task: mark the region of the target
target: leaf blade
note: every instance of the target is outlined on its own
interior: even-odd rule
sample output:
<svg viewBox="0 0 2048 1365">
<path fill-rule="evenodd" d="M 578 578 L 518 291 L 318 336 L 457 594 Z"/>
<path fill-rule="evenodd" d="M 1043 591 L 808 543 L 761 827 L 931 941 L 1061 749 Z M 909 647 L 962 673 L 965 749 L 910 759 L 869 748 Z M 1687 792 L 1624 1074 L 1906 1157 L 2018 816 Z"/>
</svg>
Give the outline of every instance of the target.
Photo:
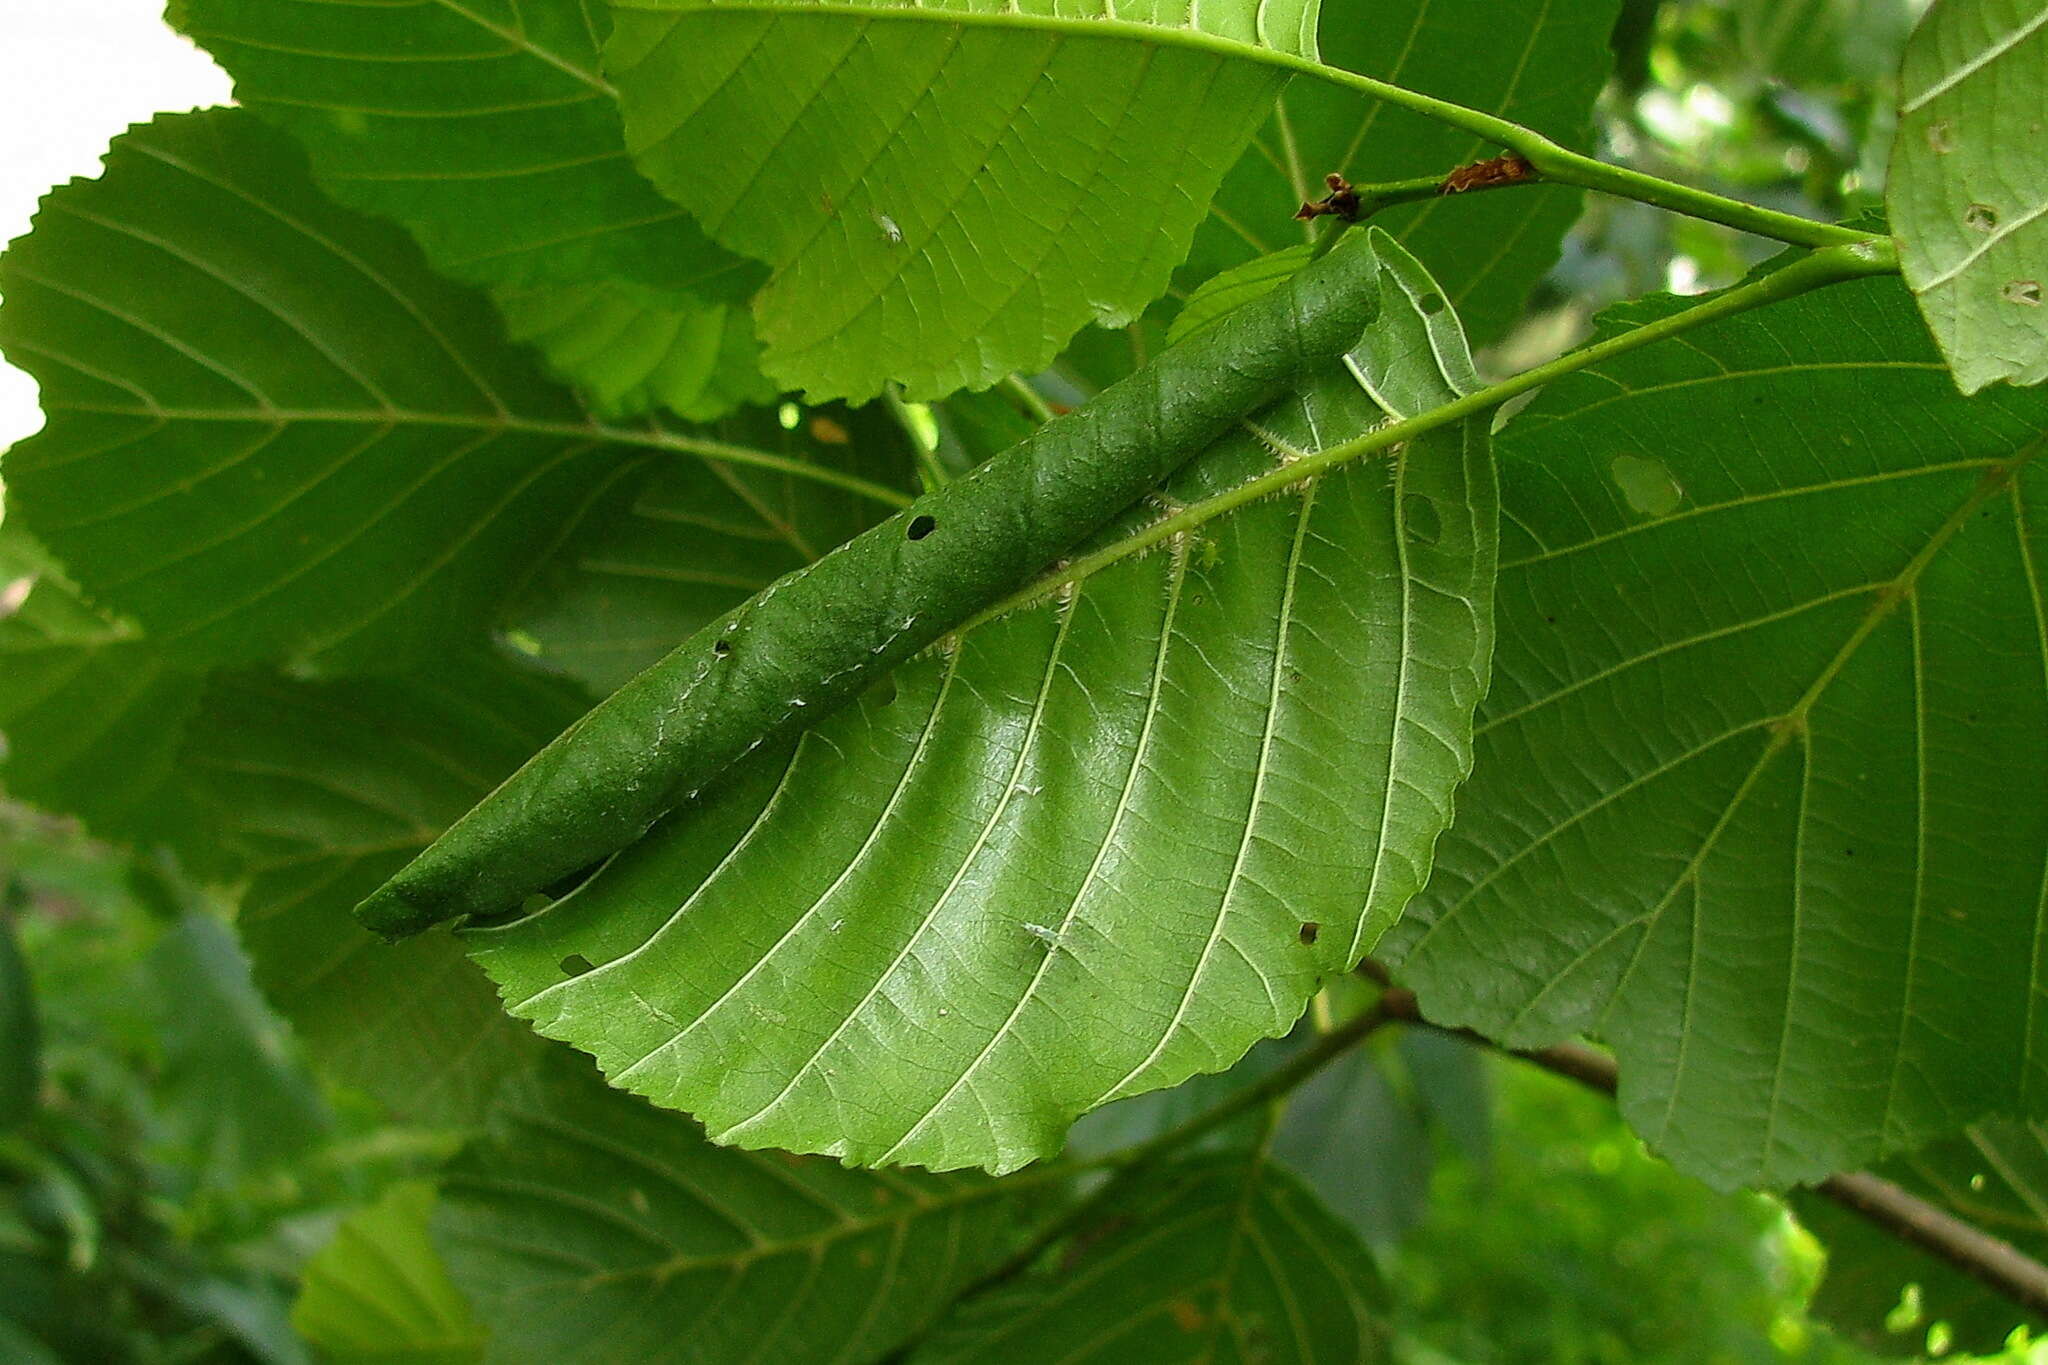
<svg viewBox="0 0 2048 1365">
<path fill-rule="evenodd" d="M 642 1359 L 687 1338 L 695 1361 L 742 1361 L 774 1346 L 774 1359 L 800 1362 L 879 1358 L 920 1330 L 977 1270 L 1002 1253 L 1028 1190 L 974 1178 L 849 1172 L 826 1162 L 736 1152 L 707 1144 L 693 1123 L 604 1087 L 573 1058 L 560 1057 L 505 1089 L 487 1135 L 455 1161 L 445 1176 L 434 1228 L 453 1277 L 496 1328 L 487 1359 L 498 1362 Z"/>
<path fill-rule="evenodd" d="M 1418 442 L 1384 469 L 1361 464 L 1218 520 L 1161 555 L 1129 558 L 1057 595 L 963 630 L 950 646 L 897 670 L 892 698 L 871 696 L 678 813 L 573 895 L 538 916 L 468 936 L 516 1015 L 595 1054 L 613 1081 L 705 1119 L 716 1141 L 826 1152 L 854 1162 L 1013 1168 L 1055 1149 L 1073 1116 L 1103 1103 L 1229 1066 L 1257 1039 L 1289 1029 L 1324 972 L 1351 967 L 1421 885 L 1466 760 L 1462 731 L 1485 678 L 1492 541 L 1491 464 L 1483 423 Z M 1223 440 L 1166 489 L 1172 503 L 1192 503 L 1269 469 L 1277 450 L 1341 441 L 1381 416 L 1351 377 L 1335 367 L 1240 436 Z M 1108 545 L 1145 527 L 1143 508 L 1105 536 Z M 566 979 L 558 964 L 572 953 L 594 968 Z M 1384 699 L 1361 724 L 1357 697 Z"/>
<path fill-rule="evenodd" d="M 755 304 L 768 374 L 816 397 L 872 398 L 892 378 L 920 399 L 1042 368 L 1086 321 L 1120 325 L 1163 291 L 1207 200 L 1283 78 L 1279 72 L 1232 58 L 1232 46 L 1312 53 L 1314 4 L 1197 6 L 1186 18 L 1159 6 L 1075 16 L 967 0 L 935 6 L 649 1 L 619 8 L 606 68 L 621 89 L 629 143 L 641 168 L 725 246 L 768 262 L 776 271 Z M 1199 33 L 1202 44 L 1168 42 L 1178 33 Z"/>
<path fill-rule="evenodd" d="M 1897 285 L 1879 281 L 1838 287 L 1638 353 L 1558 384 L 1507 430 L 1513 549 L 1502 556 L 1503 651 L 1481 726 L 1479 774 L 1431 886 L 1389 946 L 1431 1012 L 1521 1047 L 1595 1030 L 1618 1049 L 1625 1116 L 1676 1165 L 1717 1185 L 1798 1183 L 1915 1147 L 1983 1116 L 2041 1104 L 2039 1012 L 2028 1002 L 2048 829 L 2038 813 L 2040 726 L 2048 722 L 2037 537 L 2042 399 L 2016 390 L 1965 400 L 1954 394 Z M 1610 325 L 1640 323 L 1681 306 L 1662 299 L 1625 309 Z M 1848 1053 L 1827 1041 L 1853 1032 L 1883 1041 Z"/>
<path fill-rule="evenodd" d="M 2048 174 L 2039 157 L 2026 151 L 2038 141 L 2041 103 L 2048 98 L 2048 12 L 2023 0 L 1950 0 L 1929 10 L 1907 45 L 1900 78 L 1901 94 L 1887 198 L 1905 276 L 1964 393 L 1974 393 L 1999 380 L 2031 386 L 2048 375 Z"/>
</svg>

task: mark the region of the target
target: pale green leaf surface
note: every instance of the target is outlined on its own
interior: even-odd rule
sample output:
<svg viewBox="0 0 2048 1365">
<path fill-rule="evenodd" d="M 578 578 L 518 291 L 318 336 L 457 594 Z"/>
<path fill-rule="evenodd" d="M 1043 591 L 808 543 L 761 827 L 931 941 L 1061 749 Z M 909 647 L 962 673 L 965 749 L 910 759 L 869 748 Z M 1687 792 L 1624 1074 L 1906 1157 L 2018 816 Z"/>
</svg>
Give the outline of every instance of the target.
<svg viewBox="0 0 2048 1365">
<path fill-rule="evenodd" d="M 1268 1365 L 1371 1364 L 1389 1358 L 1379 1326 L 1385 1299 L 1365 1246 L 1289 1174 L 1253 1153 L 1177 1162 L 1145 1175 L 1100 1207 L 1056 1260 L 1014 1284 L 966 1300 L 910 1359 L 914 1365 L 1059 1365 L 1255 1361 Z"/>
<path fill-rule="evenodd" d="M 494 1086 L 538 1048 L 528 1029 L 505 1017 L 488 986 L 445 935 L 394 945 L 380 944 L 353 922 L 348 909 L 569 722 L 582 706 L 571 690 L 480 654 L 457 660 L 439 677 L 310 684 L 250 675 L 215 680 L 181 759 L 198 795 L 209 836 L 243 867 L 238 927 L 255 963 L 258 982 L 328 1073 L 369 1093 L 409 1120 L 443 1124 L 478 1122 Z"/>
<path fill-rule="evenodd" d="M 608 419 L 636 418 L 663 408 L 689 421 L 712 421 L 743 405 L 772 403 L 778 393 L 760 373 L 751 315 L 741 306 L 670 298 L 620 280 L 586 284 L 497 288 L 493 293 L 513 338 L 539 347 L 557 377 L 577 387 L 594 413 Z"/>
<path fill-rule="evenodd" d="M 600 426 L 505 338 L 486 300 L 440 281 L 401 232 L 330 204 L 311 184 L 292 145 L 244 112 L 166 116 L 116 141 L 103 179 L 66 186 L 46 200 L 35 231 L 9 248 L 1 265 L 0 347 L 41 382 L 49 425 L 6 455 L 10 510 L 59 557 L 92 597 L 137 619 L 167 656 L 191 663 L 313 656 L 328 666 L 401 667 L 471 638 L 575 524 L 585 505 L 628 471 L 657 433 Z"/>
<path fill-rule="evenodd" d="M 14 797 L 55 811 L 79 815 L 102 838 L 160 833 L 170 821 L 161 806 L 185 720 L 197 703 L 200 679 L 167 667 L 131 625 L 110 620 L 94 610 L 11 520 L 0 534 L 0 594 L 18 605 L 0 615 L 0 780 Z"/>
<path fill-rule="evenodd" d="M 1997 1355 L 2014 1327 L 2025 1322 L 2039 1334 L 2043 1322 L 1985 1284 L 1822 1197 L 1801 1191 L 1792 1202 L 1801 1222 L 1821 1240 L 1827 1251 L 1826 1270 L 1809 1312 L 1869 1348 L 1892 1355 L 1920 1356 L 1931 1322 L 1946 1323 L 1956 1352 Z M 1874 1172 L 2037 1260 L 2048 1255 L 2048 1133 L 2040 1125 L 2006 1121 L 1976 1125 L 1962 1135 L 1883 1164 Z M 1893 1317 L 1907 1285 L 1916 1286 L 1920 1315 L 1907 1323 Z"/>
<path fill-rule="evenodd" d="M 1233 54 L 1232 47 L 1314 55 L 1314 0 L 1224 0 L 1204 6 L 1168 0 L 1009 5 L 993 0 L 824 4 L 814 0 L 636 0 L 618 7 L 606 66 L 621 91 L 629 144 L 642 169 L 725 247 L 767 262 L 775 272 L 754 304 L 768 375 L 815 397 L 873 398 L 892 379 L 921 399 L 1043 368 L 1084 323 L 1123 324 L 1165 290 L 1218 183 L 1270 105 L 1284 74 Z"/>
<path fill-rule="evenodd" d="M 2039 0 L 1943 0 L 1929 11 L 1908 43 L 1900 75 L 1900 113 L 1887 190 L 1889 216 L 1899 239 L 1902 270 L 1964 393 L 1973 393 L 2000 379 L 2027 386 L 2048 379 L 2048 157 L 2041 152 L 2048 120 L 2048 7 Z"/>
<path fill-rule="evenodd" d="M 1431 1016 L 1524 1047 L 1592 1030 L 1617 1049 L 1624 1114 L 1674 1164 L 1717 1185 L 1796 1183 L 1912 1149 L 1993 1113 L 2041 1113 L 2048 1103 L 2043 992 L 2044 863 L 2048 855 L 2048 640 L 2041 565 L 2048 394 L 2013 389 L 1967 401 L 1957 394 L 1899 284 L 1853 283 L 1704 328 L 1555 383 L 1504 431 L 1500 640 L 1493 688 L 1480 714 L 1477 767 L 1432 883 L 1387 943 Z M 1684 301 L 1662 298 L 1614 310 L 1610 332 L 1671 313 Z"/>
<path fill-rule="evenodd" d="M 432 1184 L 410 1180 L 390 1187 L 376 1202 L 343 1220 L 331 1241 L 305 1265 L 300 1277 L 300 1291 L 291 1311 L 291 1325 L 328 1365 L 473 1365 L 483 1359 L 485 1331 L 450 1278 L 430 1240 L 429 1223 L 437 1198 Z"/>
<path fill-rule="evenodd" d="M 418 0 L 414 3 L 336 3 L 332 0 L 185 0 L 178 23 L 235 78 L 236 101 L 292 134 L 307 149 L 322 187 L 342 203 L 405 223 L 440 270 L 479 285 L 582 285 L 618 279 L 716 302 L 742 300 L 760 280 L 759 267 L 719 249 L 635 171 L 627 154 L 615 96 L 598 65 L 610 18 L 602 0 Z"/>
<path fill-rule="evenodd" d="M 1100 1104 L 1230 1066 L 1259 1038 L 1288 1031 L 1324 973 L 1353 965 L 1422 883 L 1465 763 L 1469 713 L 1485 683 L 1494 528 L 1491 465 L 1483 423 L 1471 423 L 1218 518 L 1158 554 L 1125 557 L 1047 598 L 969 628 L 894 674 L 893 686 L 820 723 L 793 754 L 748 765 L 729 786 L 685 808 L 546 913 L 470 937 L 514 1013 L 594 1054 L 614 1082 L 701 1117 L 719 1142 L 826 1152 L 857 1162 L 1010 1169 L 1057 1149 L 1071 1119 Z M 1381 411 L 1335 366 L 1309 389 L 1197 458 L 1167 489 L 1168 503 L 1196 503 L 1271 468 L 1276 449 L 1324 447 L 1376 425 Z M 1108 545 L 1141 531 L 1154 512 L 1140 507 L 1101 538 Z M 566 978 L 561 963 L 573 954 L 594 969 Z"/>
<path fill-rule="evenodd" d="M 605 517 L 548 563 L 508 618 L 536 649 L 538 660 L 605 695 L 719 615 L 872 524 L 888 510 L 871 499 L 779 472 L 684 459 L 665 464 L 632 493 L 630 504 Z M 907 487 L 912 457 L 900 428 L 878 407 L 850 411 L 837 405 L 800 415 L 798 428 L 785 432 L 772 412 L 741 413 L 713 430 L 720 437 L 898 487 Z"/>
<path fill-rule="evenodd" d="M 1608 41 L 1619 0 L 1326 0 L 1319 38 L 1324 61 L 1522 123 L 1573 147 L 1588 145 L 1594 104 L 1611 66 Z M 1253 144 L 1228 174 L 1196 239 L 1182 281 L 1199 280 L 1258 256 L 1303 242 L 1316 224 L 1297 223 L 1292 216 L 1301 203 L 1323 196 L 1325 174 L 1339 172 L 1357 184 L 1447 173 L 1458 166 L 1500 151 L 1470 134 L 1320 82 L 1301 78 L 1286 86 Z M 1513 322 L 1531 288 L 1551 265 L 1582 204 L 1580 192 L 1564 186 L 1536 186 L 1425 202 L 1386 210 L 1372 219 L 1426 259 L 1475 341 L 1493 341 Z"/>
<path fill-rule="evenodd" d="M 488 1361 L 544 1365 L 663 1360 L 682 1365 L 857 1363 L 879 1360 L 930 1322 L 974 1275 L 1002 1257 L 1013 1244 L 1022 1187 L 966 1176 L 854 1172 L 824 1160 L 714 1147 L 692 1121 L 603 1086 L 581 1061 L 565 1057 L 511 1084 L 493 1109 L 490 1130 L 447 1170 L 434 1230 L 454 1279 L 493 1326 Z"/>
</svg>

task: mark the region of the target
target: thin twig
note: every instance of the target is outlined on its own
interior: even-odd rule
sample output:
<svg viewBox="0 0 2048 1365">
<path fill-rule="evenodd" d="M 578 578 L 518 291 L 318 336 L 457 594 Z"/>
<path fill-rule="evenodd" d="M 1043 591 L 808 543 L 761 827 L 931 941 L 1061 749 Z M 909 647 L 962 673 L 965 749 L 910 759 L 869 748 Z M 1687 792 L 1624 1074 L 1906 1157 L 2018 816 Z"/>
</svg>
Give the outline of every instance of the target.
<svg viewBox="0 0 2048 1365">
<path fill-rule="evenodd" d="M 1181 1124 L 1140 1144 L 1077 1164 L 1078 1168 L 1106 1168 L 1113 1173 L 1097 1190 L 1040 1230 L 1024 1247 L 962 1290 L 960 1300 L 1016 1277 L 1030 1267 L 1049 1248 L 1085 1222 L 1123 1190 L 1129 1181 L 1159 1160 L 1251 1110 L 1272 1105 L 1351 1050 L 1395 1017 L 1375 1007 L 1337 1027 L 1256 1083 L 1238 1091 Z"/>
<path fill-rule="evenodd" d="M 2009 1244 L 1882 1177 L 1862 1171 L 1833 1174 L 1812 1187 L 1816 1193 L 1860 1216 L 1895 1238 L 1908 1242 L 2035 1315 L 2048 1318 L 2048 1267 Z M 1435 1025 L 1421 1015 L 1411 991 L 1391 987 L 1383 995 L 1378 1008 L 1386 1018 L 1466 1039 L 1494 1051 L 1510 1055 L 1612 1097 L 1618 1090 L 1618 1068 L 1606 1053 L 1572 1043 L 1528 1051 L 1506 1048 L 1469 1031 Z"/>
</svg>

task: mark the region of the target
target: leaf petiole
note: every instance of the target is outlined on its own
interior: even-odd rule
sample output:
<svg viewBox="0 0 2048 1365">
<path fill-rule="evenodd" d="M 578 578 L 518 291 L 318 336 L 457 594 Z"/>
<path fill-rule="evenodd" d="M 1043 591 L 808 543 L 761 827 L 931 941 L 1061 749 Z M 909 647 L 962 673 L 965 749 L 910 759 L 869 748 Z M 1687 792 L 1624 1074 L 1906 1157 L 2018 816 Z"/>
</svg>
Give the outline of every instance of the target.
<svg viewBox="0 0 2048 1365">
<path fill-rule="evenodd" d="M 1820 249 L 1770 274 L 1715 296 L 1692 308 L 1575 351 L 1429 411 L 1385 425 L 1352 440 L 1295 458 L 1232 488 L 1182 508 L 1111 545 L 1076 558 L 965 623 L 963 631 L 1042 599 L 1066 586 L 1090 578 L 1119 560 L 1151 549 L 1210 520 L 1361 457 L 1381 453 L 1427 433 L 1488 410 L 1571 373 L 1715 321 L 1834 284 L 1898 271 L 1896 251 L 1890 238 L 1859 236 L 1852 242 Z"/>
</svg>

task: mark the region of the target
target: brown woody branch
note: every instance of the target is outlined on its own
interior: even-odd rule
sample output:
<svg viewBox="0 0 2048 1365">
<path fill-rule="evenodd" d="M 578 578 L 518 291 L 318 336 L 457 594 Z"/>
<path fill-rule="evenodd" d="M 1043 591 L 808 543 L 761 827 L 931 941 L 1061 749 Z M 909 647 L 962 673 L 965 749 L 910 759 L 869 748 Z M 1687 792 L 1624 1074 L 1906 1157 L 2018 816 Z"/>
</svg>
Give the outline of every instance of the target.
<svg viewBox="0 0 2048 1365">
<path fill-rule="evenodd" d="M 1814 1191 L 1853 1212 L 1889 1234 L 1913 1245 L 2039 1317 L 2048 1318 L 2048 1266 L 1970 1223 L 1917 1196 L 1891 1181 L 1863 1171 L 1831 1175 L 1813 1187 Z M 1519 1059 L 1609 1096 L 1617 1094 L 1619 1072 L 1611 1056 L 1573 1043 L 1526 1051 L 1505 1048 L 1469 1031 L 1435 1025 L 1421 1015 L 1412 991 L 1390 986 L 1384 993 L 1377 1009 L 1382 1017 L 1456 1036 Z"/>
</svg>

